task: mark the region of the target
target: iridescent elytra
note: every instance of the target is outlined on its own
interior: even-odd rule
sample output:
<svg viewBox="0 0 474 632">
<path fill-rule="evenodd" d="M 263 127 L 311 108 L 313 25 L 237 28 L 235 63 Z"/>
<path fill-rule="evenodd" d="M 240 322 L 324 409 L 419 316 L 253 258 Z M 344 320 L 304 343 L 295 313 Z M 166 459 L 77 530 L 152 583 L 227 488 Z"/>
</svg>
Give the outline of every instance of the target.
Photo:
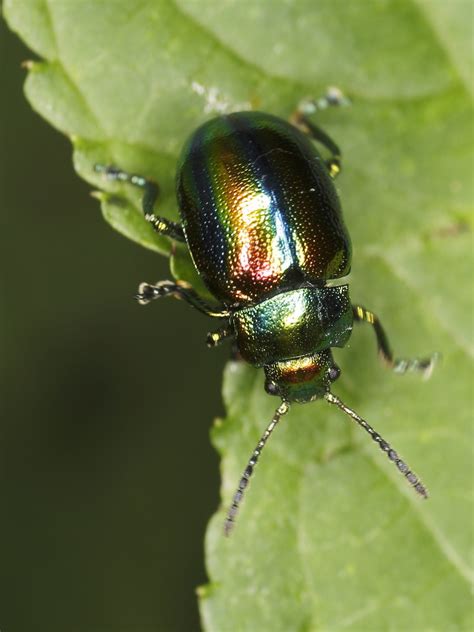
<svg viewBox="0 0 474 632">
<path fill-rule="evenodd" d="M 427 498 L 427 488 L 389 444 L 361 417 L 331 392 L 331 385 L 341 375 L 330 350 L 334 347 L 344 347 L 351 336 L 353 323 L 369 323 L 374 330 L 379 354 L 383 361 L 396 372 L 421 371 L 428 377 L 434 365 L 436 354 L 426 358 L 394 359 L 387 337 L 378 317 L 371 311 L 350 301 L 348 285 L 336 282 L 349 273 L 351 264 L 351 243 L 334 183 L 341 169 L 341 153 L 337 144 L 312 121 L 317 110 L 349 103 L 340 91 L 332 87 L 321 99 L 304 101 L 287 121 L 265 112 L 248 111 L 223 114 L 206 122 L 193 132 L 185 144 L 177 166 L 176 188 L 181 224 L 155 214 L 154 208 L 159 189 L 155 181 L 110 165 L 98 164 L 94 168 L 109 180 L 130 183 L 143 189 L 143 216 L 158 233 L 187 244 L 197 271 L 216 302 L 212 304 L 202 298 L 186 283 L 179 280 L 140 284 L 136 298 L 143 305 L 165 296 L 179 297 L 206 315 L 221 320 L 220 327 L 207 335 L 207 343 L 211 348 L 229 339 L 241 359 L 264 370 L 266 392 L 282 399 L 269 424 L 251 455 L 228 510 L 224 529 L 226 534 L 231 533 L 242 497 L 268 438 L 279 421 L 293 402 L 304 403 L 322 399 L 338 407 L 367 432 L 420 496 Z M 315 143 L 324 147 L 329 157 L 323 158 Z"/>
</svg>

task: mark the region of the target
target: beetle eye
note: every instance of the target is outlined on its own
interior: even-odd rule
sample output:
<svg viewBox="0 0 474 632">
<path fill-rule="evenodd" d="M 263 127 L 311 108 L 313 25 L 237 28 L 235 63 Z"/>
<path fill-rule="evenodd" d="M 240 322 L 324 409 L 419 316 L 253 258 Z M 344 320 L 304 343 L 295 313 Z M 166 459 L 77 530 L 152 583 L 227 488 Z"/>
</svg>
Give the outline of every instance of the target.
<svg viewBox="0 0 474 632">
<path fill-rule="evenodd" d="M 273 395 L 277 395 L 279 394 L 279 390 L 278 386 L 275 382 L 271 381 L 266 381 L 265 384 L 265 389 L 268 394 Z"/>
<path fill-rule="evenodd" d="M 340 375 L 341 371 L 340 368 L 335 365 L 334 364 L 329 370 L 328 374 L 330 381 L 334 381 L 338 379 Z"/>
</svg>

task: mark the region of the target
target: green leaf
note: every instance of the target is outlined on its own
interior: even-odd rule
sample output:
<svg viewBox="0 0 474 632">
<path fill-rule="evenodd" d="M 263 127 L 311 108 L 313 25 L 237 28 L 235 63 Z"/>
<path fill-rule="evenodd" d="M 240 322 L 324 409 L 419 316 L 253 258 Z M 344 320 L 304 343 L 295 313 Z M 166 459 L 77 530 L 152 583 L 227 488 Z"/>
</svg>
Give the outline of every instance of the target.
<svg viewBox="0 0 474 632">
<path fill-rule="evenodd" d="M 122 233 L 145 246 L 167 255 L 173 247 L 151 231 L 140 214 L 140 191 L 103 181 L 92 169 L 95 162 L 115 163 L 129 170 L 158 178 L 162 191 L 157 211 L 175 220 L 174 171 L 181 145 L 198 124 L 217 112 L 253 107 L 287 117 L 301 97 L 321 94 L 328 85 L 337 85 L 353 98 L 353 107 L 320 114 L 319 121 L 343 147 L 345 171 L 337 182 L 354 245 L 351 297 L 380 314 L 399 355 L 422 355 L 434 349 L 443 353 L 443 361 L 427 384 L 412 375 L 402 378 L 379 369 L 370 330 L 356 329 L 348 347 L 335 355 L 344 372 L 334 390 L 391 441 L 431 489 L 431 500 L 420 501 L 397 472 L 359 429 L 323 403 L 294 407 L 271 438 L 247 495 L 232 539 L 222 538 L 223 510 L 212 519 L 205 548 L 211 584 L 200 589 L 202 619 L 207 631 L 376 630 L 400 629 L 415 630 L 472 629 L 470 587 L 472 580 L 472 289 L 472 108 L 471 3 L 434 0 L 299 1 L 123 0 L 6 0 L 4 7 L 7 21 L 43 60 L 30 66 L 25 92 L 34 109 L 72 139 L 76 171 L 97 188 L 107 190 L 102 206 L 105 218 Z M 226 506 L 252 449 L 276 404 L 263 390 L 262 373 L 242 364 L 228 364 L 223 389 L 228 416 L 213 428 L 213 440 L 222 457 L 222 497 Z M 172 269 L 185 279 L 198 282 L 186 251 L 177 249 Z"/>
</svg>

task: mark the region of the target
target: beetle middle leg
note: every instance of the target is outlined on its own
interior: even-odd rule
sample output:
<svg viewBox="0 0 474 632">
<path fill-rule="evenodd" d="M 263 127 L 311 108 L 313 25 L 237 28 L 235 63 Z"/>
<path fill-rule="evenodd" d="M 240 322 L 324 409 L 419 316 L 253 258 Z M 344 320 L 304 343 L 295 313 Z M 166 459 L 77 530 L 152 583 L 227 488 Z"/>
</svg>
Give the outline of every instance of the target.
<svg viewBox="0 0 474 632">
<path fill-rule="evenodd" d="M 298 107 L 290 118 L 291 122 L 302 131 L 311 137 L 315 141 L 319 142 L 329 150 L 332 155 L 326 162 L 329 174 L 334 180 L 341 171 L 341 151 L 338 145 L 320 128 L 311 122 L 308 117 L 318 111 L 334 106 L 348 105 L 350 102 L 342 93 L 338 88 L 330 88 L 326 94 L 320 98 L 302 101 Z"/>
<path fill-rule="evenodd" d="M 372 325 L 376 338 L 379 355 L 386 365 L 392 369 L 395 373 L 404 374 L 411 371 L 421 371 L 427 379 L 429 377 L 439 357 L 437 353 L 425 358 L 394 358 L 386 333 L 378 317 L 372 312 L 359 305 L 353 305 L 353 314 L 356 322 L 365 322 Z"/>
<path fill-rule="evenodd" d="M 108 180 L 129 183 L 143 190 L 142 208 L 145 219 L 150 223 L 156 232 L 181 242 L 185 241 L 184 233 L 181 224 L 153 214 L 154 206 L 159 194 L 159 187 L 157 183 L 140 175 L 131 174 L 111 165 L 95 164 L 94 168 L 96 172 L 104 174 Z"/>
<path fill-rule="evenodd" d="M 222 318 L 230 316 L 229 312 L 219 305 L 213 306 L 202 299 L 193 288 L 183 281 L 172 282 L 174 281 L 164 280 L 154 284 L 150 284 L 145 282 L 140 284 L 137 295 L 135 297 L 141 305 L 145 305 L 156 299 L 168 296 L 182 299 L 199 311 L 204 314 L 211 317 Z"/>
</svg>

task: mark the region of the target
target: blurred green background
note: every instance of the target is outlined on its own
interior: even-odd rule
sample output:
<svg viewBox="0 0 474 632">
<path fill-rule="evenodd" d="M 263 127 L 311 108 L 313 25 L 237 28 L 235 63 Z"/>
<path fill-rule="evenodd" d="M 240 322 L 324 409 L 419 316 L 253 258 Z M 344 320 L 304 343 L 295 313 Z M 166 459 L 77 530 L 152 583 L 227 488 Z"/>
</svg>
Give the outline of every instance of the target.
<svg viewBox="0 0 474 632">
<path fill-rule="evenodd" d="M 207 351 L 204 343 L 209 321 L 173 299 L 141 309 L 131 298 L 139 282 L 169 278 L 167 261 L 118 235 L 102 219 L 98 202 L 89 197 L 89 187 L 73 173 L 70 143 L 30 109 L 21 91 L 25 75 L 19 64 L 32 55 L 0 20 L 1 66 L 1 126 L 2 308 L 0 486 L 0 629 L 4 632 L 30 632 L 194 630 L 200 627 L 194 588 L 205 581 L 202 546 L 206 522 L 218 505 L 218 461 L 207 436 L 213 418 L 221 414 L 220 381 L 228 350 Z"/>
</svg>

